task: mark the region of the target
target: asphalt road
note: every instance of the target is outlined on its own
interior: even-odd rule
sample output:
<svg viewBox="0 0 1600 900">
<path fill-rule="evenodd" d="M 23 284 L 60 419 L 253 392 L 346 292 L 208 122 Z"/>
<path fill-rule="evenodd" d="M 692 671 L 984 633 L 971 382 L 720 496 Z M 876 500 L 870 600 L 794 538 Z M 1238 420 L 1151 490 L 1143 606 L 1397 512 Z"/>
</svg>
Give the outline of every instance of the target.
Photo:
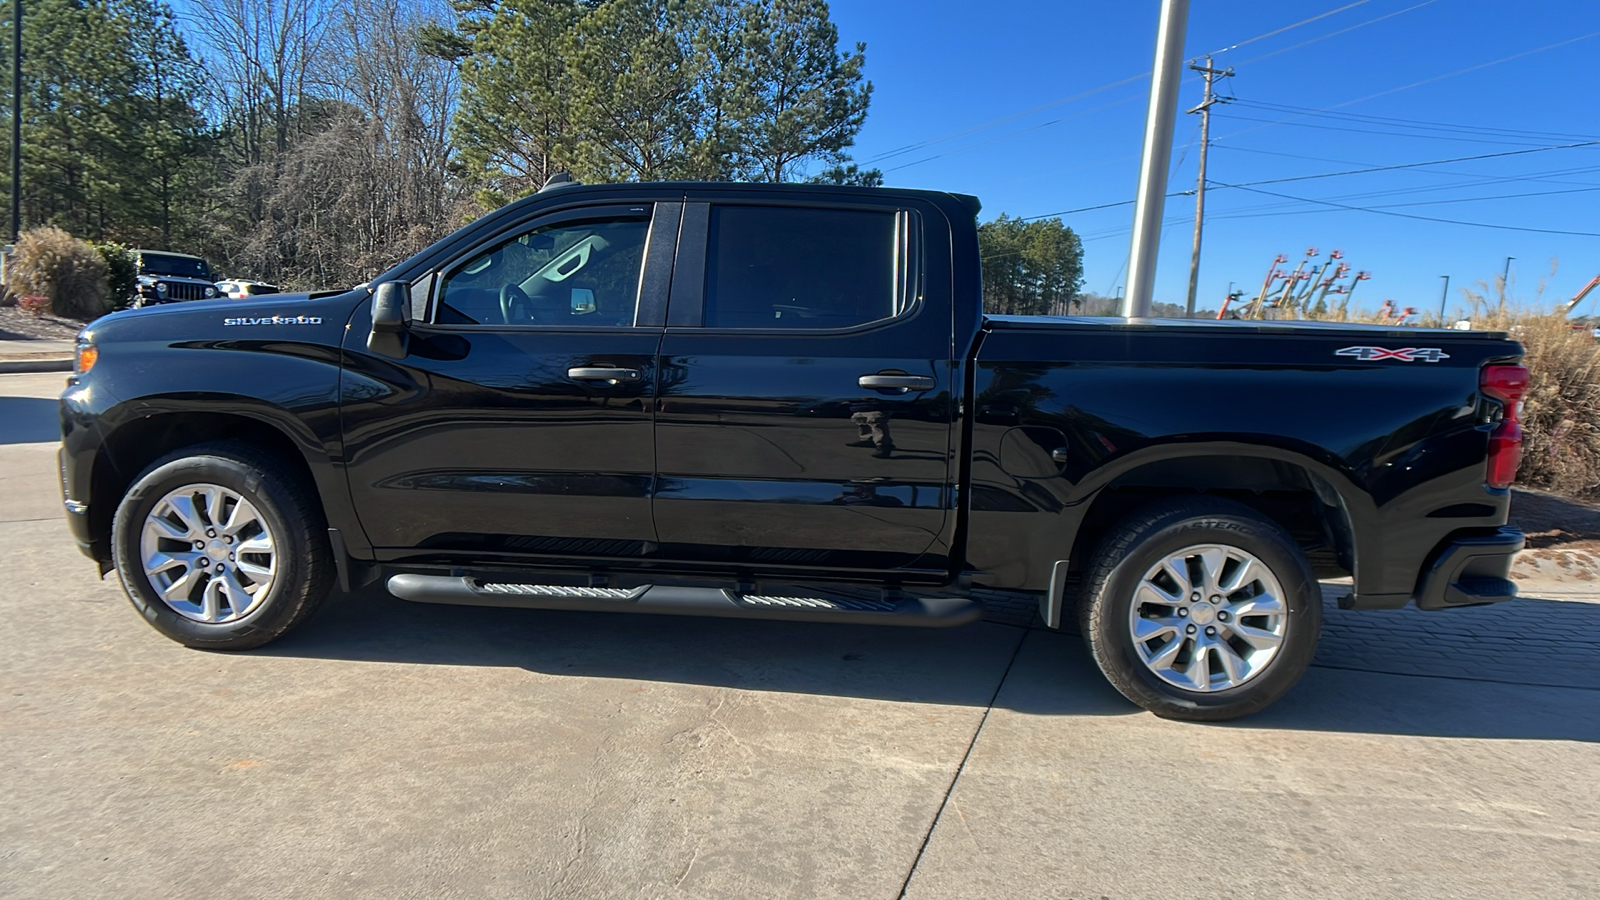
<svg viewBox="0 0 1600 900">
<path fill-rule="evenodd" d="M 1600 879 L 1600 654 L 1600 603 L 1530 599 L 1487 610 L 1330 617 L 1329 640 L 1300 687 L 1263 715 L 1225 727 L 1170 723 L 1134 710 L 1101 681 L 1074 636 L 989 623 L 937 631 L 437 607 L 408 604 L 377 592 L 339 597 L 290 638 L 245 655 L 189 651 L 156 635 L 69 542 L 55 493 L 52 403 L 61 375 L 2 375 L 0 392 L 0 897 L 563 897 L 824 898 L 1593 897 Z"/>
</svg>

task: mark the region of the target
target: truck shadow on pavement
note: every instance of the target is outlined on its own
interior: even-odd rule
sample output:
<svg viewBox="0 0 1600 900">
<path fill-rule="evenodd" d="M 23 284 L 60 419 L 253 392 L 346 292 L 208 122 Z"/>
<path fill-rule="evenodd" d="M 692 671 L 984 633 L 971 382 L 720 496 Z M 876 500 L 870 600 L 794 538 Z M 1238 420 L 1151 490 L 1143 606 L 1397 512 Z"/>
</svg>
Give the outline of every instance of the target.
<svg viewBox="0 0 1600 900">
<path fill-rule="evenodd" d="M 0 396 L 0 444 L 53 442 L 61 440 L 61 427 L 58 401 L 50 399 L 8 396 Z"/>
<path fill-rule="evenodd" d="M 1295 689 L 1263 714 L 1215 727 L 1161 722 L 1133 707 L 1104 682 L 1077 635 L 986 623 L 945 630 L 728 620 L 706 618 L 436 606 L 403 602 L 374 587 L 351 595 L 335 595 L 319 615 L 288 636 L 254 654 L 443 666 L 513 667 L 552 676 L 610 678 L 904 702 L 1002 708 L 1032 715 L 1059 717 L 1142 717 L 1147 727 L 1265 729 L 1497 739 L 1534 739 L 1600 742 L 1600 689 L 1513 683 L 1343 668 L 1321 657 Z M 1560 603 L 1563 614 L 1587 618 L 1591 633 L 1600 633 L 1600 605 Z M 1492 632 L 1480 638 L 1486 648 L 1502 643 Z"/>
</svg>

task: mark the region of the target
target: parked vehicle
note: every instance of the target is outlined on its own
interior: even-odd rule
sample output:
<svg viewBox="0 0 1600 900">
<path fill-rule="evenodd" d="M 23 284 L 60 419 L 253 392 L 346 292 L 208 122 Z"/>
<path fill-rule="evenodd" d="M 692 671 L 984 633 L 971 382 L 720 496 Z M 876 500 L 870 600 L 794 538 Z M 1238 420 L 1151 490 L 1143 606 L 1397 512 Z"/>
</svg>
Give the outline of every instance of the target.
<svg viewBox="0 0 1600 900">
<path fill-rule="evenodd" d="M 1098 667 L 1127 698 L 1165 717 L 1220 720 L 1259 710 L 1291 688 L 1313 657 L 1323 614 L 1318 578 L 1352 577 L 1345 607 L 1441 609 L 1510 600 L 1509 564 L 1524 538 L 1505 522 L 1520 449 L 1521 347 L 1501 334 L 1304 322 L 1037 318 L 982 315 L 975 197 L 933 192 L 797 185 L 662 184 L 553 187 L 486 216 L 356 289 L 123 314 L 94 323 L 80 337 L 80 367 L 63 396 L 62 486 L 73 535 L 105 573 L 115 568 L 134 606 L 162 633 L 193 648 L 244 649 L 267 643 L 303 621 L 336 583 L 347 588 L 381 580 L 393 595 L 418 602 L 910 625 L 961 625 L 983 614 L 972 588 L 1033 592 L 1049 628 L 1075 615 Z"/>
<path fill-rule="evenodd" d="M 219 294 L 214 275 L 206 261 L 202 257 L 164 251 L 139 250 L 134 251 L 137 266 L 136 293 L 131 305 L 137 307 L 177 302 L 216 298 Z"/>
<path fill-rule="evenodd" d="M 245 299 L 255 296 L 280 293 L 280 289 L 274 285 L 263 282 L 247 280 L 234 279 L 216 282 L 215 286 L 220 295 L 230 299 Z"/>
</svg>

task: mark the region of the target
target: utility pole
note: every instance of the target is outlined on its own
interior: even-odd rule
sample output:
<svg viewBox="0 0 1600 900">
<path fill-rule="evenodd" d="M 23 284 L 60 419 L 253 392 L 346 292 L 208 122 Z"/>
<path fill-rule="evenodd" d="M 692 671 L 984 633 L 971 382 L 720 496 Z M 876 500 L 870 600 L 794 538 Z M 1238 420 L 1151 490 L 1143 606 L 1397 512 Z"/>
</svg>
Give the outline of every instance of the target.
<svg viewBox="0 0 1600 900">
<path fill-rule="evenodd" d="M 11 207 L 11 239 L 13 243 L 19 239 L 21 226 L 21 167 L 22 64 L 23 0 L 12 0 L 13 8 L 12 72 L 11 83 L 12 102 L 11 117 L 11 175 L 10 179 Z"/>
<path fill-rule="evenodd" d="M 1215 77 L 1232 77 L 1234 73 L 1231 67 L 1224 70 L 1214 69 L 1211 64 L 1212 57 L 1207 55 L 1204 66 L 1191 63 L 1189 69 L 1202 73 L 1205 83 L 1205 91 L 1202 103 L 1187 111 L 1188 114 L 1200 113 L 1201 117 L 1201 128 L 1196 195 L 1196 208 L 1193 241 L 1186 306 L 1186 317 L 1193 317 L 1195 311 L 1204 211 L 1209 133 L 1210 107 L 1217 103 L 1225 101 L 1215 97 L 1213 90 Z"/>
<path fill-rule="evenodd" d="M 1447 327 L 1445 318 L 1450 276 L 1447 274 L 1440 276 L 1444 283 L 1441 297 L 1440 318 L 1440 327 L 1443 328 Z"/>
<path fill-rule="evenodd" d="M 1499 313 L 1503 315 L 1505 311 L 1507 297 L 1509 289 L 1509 269 L 1511 264 L 1515 257 L 1509 256 L 1506 259 L 1500 284 Z"/>
<path fill-rule="evenodd" d="M 1189 4 L 1188 0 L 1162 0 L 1140 170 L 1130 249 L 1127 295 L 1121 305 L 1121 314 L 1126 317 L 1149 317 L 1151 310 L 1168 172 L 1171 161 L 1171 148 Z"/>
</svg>

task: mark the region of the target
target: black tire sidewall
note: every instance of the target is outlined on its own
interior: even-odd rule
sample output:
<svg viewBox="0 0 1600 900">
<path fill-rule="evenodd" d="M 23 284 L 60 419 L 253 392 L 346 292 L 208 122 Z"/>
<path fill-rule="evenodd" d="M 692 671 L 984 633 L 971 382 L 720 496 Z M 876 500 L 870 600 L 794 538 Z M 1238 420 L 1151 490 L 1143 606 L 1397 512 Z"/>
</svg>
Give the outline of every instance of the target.
<svg viewBox="0 0 1600 900">
<path fill-rule="evenodd" d="M 1315 653 L 1322 617 L 1320 586 L 1304 556 L 1281 529 L 1257 516 L 1222 508 L 1215 512 L 1186 514 L 1179 512 L 1151 524 L 1111 566 L 1087 599 L 1104 606 L 1093 620 L 1093 634 L 1085 629 L 1097 662 L 1113 684 L 1141 706 L 1168 717 L 1204 720 L 1221 720 L 1249 714 L 1268 705 L 1288 691 L 1301 677 Z M 1253 555 L 1270 569 L 1282 590 L 1289 617 L 1284 642 L 1266 669 L 1239 687 L 1213 692 L 1190 692 L 1162 680 L 1143 663 L 1136 650 L 1128 624 L 1134 594 L 1145 574 L 1165 557 L 1186 547 L 1211 543 L 1230 545 Z"/>
<path fill-rule="evenodd" d="M 298 612 L 297 593 L 307 581 L 306 523 L 291 520 L 292 503 L 282 485 L 270 474 L 243 461 L 225 456 L 204 454 L 159 461 L 136 480 L 119 505 L 114 518 L 112 539 L 116 568 L 131 603 L 151 625 L 167 637 L 191 647 L 214 649 L 245 649 L 268 642 L 282 632 Z M 145 518 L 166 493 L 186 485 L 212 483 L 237 492 L 256 507 L 273 535 L 277 571 L 267 596 L 242 619 L 222 624 L 199 623 L 180 614 L 162 600 L 143 572 L 140 540 Z"/>
</svg>

